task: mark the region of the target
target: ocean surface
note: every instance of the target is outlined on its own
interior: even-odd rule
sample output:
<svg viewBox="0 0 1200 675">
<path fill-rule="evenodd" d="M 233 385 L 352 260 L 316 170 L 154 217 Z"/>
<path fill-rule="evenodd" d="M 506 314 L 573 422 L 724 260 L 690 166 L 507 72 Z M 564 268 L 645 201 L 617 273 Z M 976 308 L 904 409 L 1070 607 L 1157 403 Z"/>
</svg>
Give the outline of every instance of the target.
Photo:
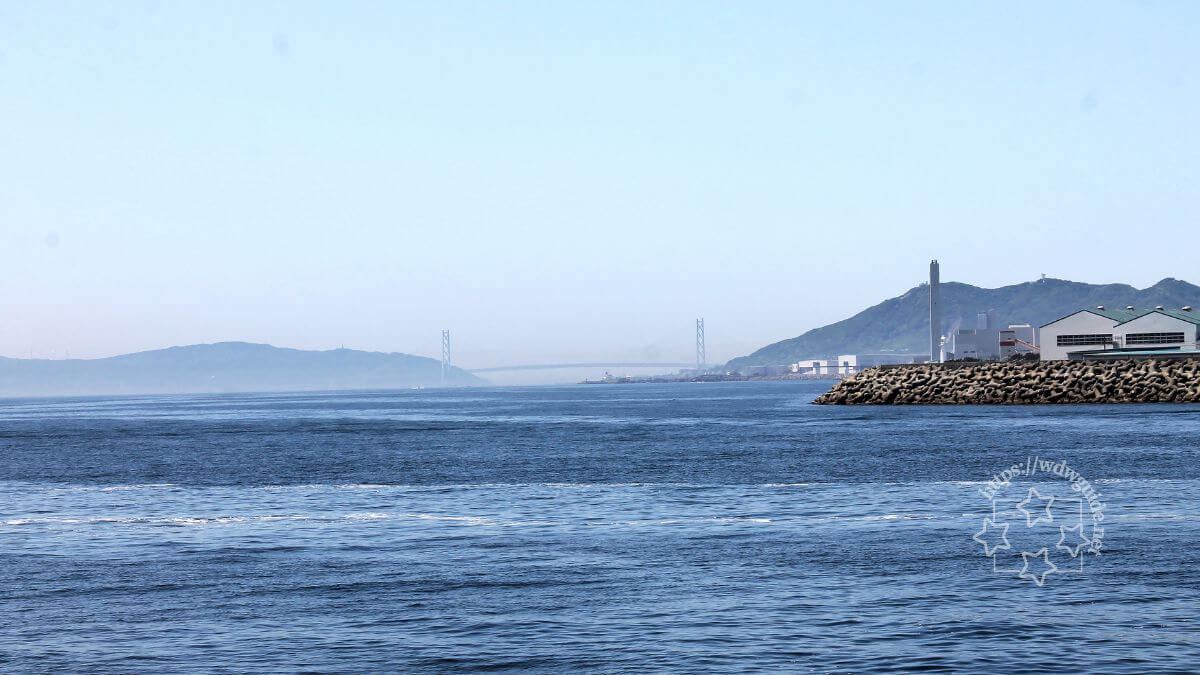
<svg viewBox="0 0 1200 675">
<path fill-rule="evenodd" d="M 0 401 L 0 670 L 8 672 L 367 671 L 880 671 L 893 670 L 1138 672 L 1200 670 L 1200 406 L 830 407 L 808 405 L 827 383 L 769 382 Z M 1011 467 L 1021 467 L 1005 486 L 994 479 Z"/>
</svg>

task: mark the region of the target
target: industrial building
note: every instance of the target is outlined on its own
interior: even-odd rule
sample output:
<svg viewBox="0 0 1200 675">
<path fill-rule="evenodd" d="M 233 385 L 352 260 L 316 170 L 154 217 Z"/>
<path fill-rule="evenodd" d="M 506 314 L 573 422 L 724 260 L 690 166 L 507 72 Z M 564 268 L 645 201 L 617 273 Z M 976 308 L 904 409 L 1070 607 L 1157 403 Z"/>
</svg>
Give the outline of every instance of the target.
<svg viewBox="0 0 1200 675">
<path fill-rule="evenodd" d="M 831 358 L 819 359 L 807 359 L 791 364 L 790 369 L 791 373 L 818 375 L 852 375 L 863 369 L 879 365 L 923 363 L 929 361 L 929 354 L 882 353 L 881 354 L 848 354 L 840 355 L 835 359 Z"/>
<path fill-rule="evenodd" d="M 1200 355 L 1197 346 L 1197 329 L 1200 324 L 1200 315 L 1187 306 L 1177 310 L 1159 307 L 1139 310 L 1131 306 L 1119 311 L 1099 306 L 1093 309 L 1084 309 L 1046 324 L 1040 328 L 1042 360 L 1054 360 L 1150 356 L 1157 355 Z"/>
<path fill-rule="evenodd" d="M 991 310 L 977 314 L 975 329 L 954 328 L 942 343 L 941 354 L 941 361 L 973 359 L 978 360 L 1004 360 L 1016 354 L 1035 352 L 1038 338 L 1036 329 L 1028 324 L 1011 324 L 1002 329 L 996 325 L 995 312 Z"/>
<path fill-rule="evenodd" d="M 1008 328 L 1000 331 L 999 336 L 1000 360 L 1006 360 L 1018 354 L 1036 354 L 1039 350 L 1038 346 L 1039 340 L 1038 330 L 1030 324 L 1010 324 Z"/>
<path fill-rule="evenodd" d="M 955 328 L 944 340 L 942 346 L 942 361 L 967 359 L 994 360 L 999 358 L 999 329 L 996 325 L 994 310 L 976 314 L 976 324 L 974 329 Z"/>
<path fill-rule="evenodd" d="M 790 364 L 789 368 L 790 372 L 797 374 L 822 375 L 831 375 L 837 373 L 836 361 L 829 359 L 817 359 L 806 359 Z"/>
<path fill-rule="evenodd" d="M 881 354 L 847 354 L 838 356 L 837 367 L 842 374 L 852 374 L 866 368 L 882 365 L 923 363 L 929 361 L 929 354 L 914 354 L 885 353 Z"/>
</svg>

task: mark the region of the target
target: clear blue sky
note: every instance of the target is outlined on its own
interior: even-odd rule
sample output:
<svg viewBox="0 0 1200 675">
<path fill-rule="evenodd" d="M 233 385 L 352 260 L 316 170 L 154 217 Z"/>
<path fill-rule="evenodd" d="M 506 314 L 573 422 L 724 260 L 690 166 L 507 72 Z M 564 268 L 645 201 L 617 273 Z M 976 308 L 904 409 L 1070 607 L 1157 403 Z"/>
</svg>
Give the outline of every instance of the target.
<svg viewBox="0 0 1200 675">
<path fill-rule="evenodd" d="M 621 358 L 691 359 L 693 318 L 707 317 L 711 361 L 723 360 L 852 314 L 921 282 L 930 257 L 941 259 L 943 278 L 993 286 L 1050 276 L 1146 286 L 1167 275 L 1198 282 L 1197 179 L 1200 175 L 1200 3 L 1064 3 L 402 2 L 3 2 L 0 7 L 0 355 L 98 356 L 177 344 L 238 339 L 305 348 L 351 347 L 437 355 L 440 328 L 454 330 L 457 363 L 474 367 L 515 362 Z"/>
</svg>

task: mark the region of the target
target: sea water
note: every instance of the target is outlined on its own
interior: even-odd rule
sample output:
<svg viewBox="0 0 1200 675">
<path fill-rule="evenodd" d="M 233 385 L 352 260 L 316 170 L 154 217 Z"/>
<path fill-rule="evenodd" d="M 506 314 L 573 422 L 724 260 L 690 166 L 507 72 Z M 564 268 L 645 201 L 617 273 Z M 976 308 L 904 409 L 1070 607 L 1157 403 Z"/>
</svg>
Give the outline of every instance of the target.
<svg viewBox="0 0 1200 675">
<path fill-rule="evenodd" d="M 868 671 L 909 668 L 988 672 L 1043 669 L 1109 672 L 1200 668 L 1200 460 L 1200 405 L 827 407 L 808 404 L 828 383 L 766 382 L 0 401 L 0 670 L 87 672 L 501 670 L 739 670 Z"/>
</svg>

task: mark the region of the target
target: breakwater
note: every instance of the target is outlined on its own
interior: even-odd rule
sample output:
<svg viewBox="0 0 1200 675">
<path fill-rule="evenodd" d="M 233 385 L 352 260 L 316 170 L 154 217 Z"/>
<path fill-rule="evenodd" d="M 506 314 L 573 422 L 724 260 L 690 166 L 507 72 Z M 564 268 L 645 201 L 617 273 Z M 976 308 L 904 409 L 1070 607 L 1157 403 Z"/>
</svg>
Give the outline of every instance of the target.
<svg viewBox="0 0 1200 675">
<path fill-rule="evenodd" d="M 818 404 L 1030 404 L 1055 403 L 1196 402 L 1200 402 L 1200 359 L 1185 359 L 1090 361 L 1000 362 L 931 364 L 871 368 L 845 379 L 812 402 Z"/>
</svg>

